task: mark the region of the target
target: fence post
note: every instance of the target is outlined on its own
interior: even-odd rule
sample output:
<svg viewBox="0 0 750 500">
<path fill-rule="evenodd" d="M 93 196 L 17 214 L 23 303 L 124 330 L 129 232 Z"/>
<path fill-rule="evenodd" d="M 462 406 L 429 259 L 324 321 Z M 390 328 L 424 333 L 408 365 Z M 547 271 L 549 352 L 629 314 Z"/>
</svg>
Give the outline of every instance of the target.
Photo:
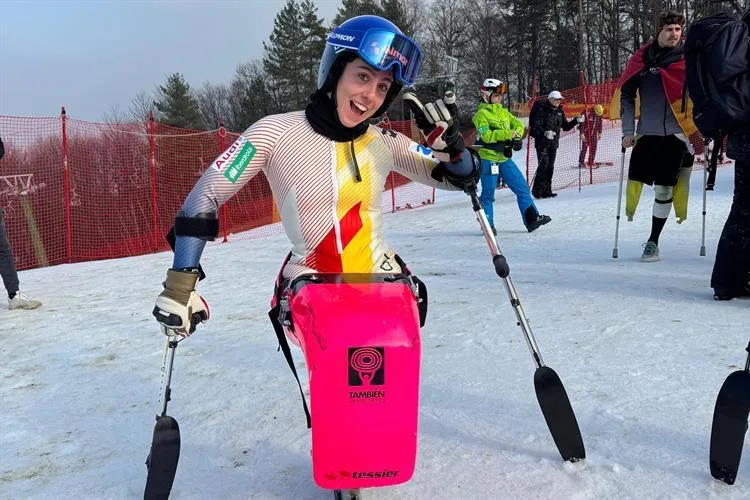
<svg viewBox="0 0 750 500">
<path fill-rule="evenodd" d="M 64 191 L 65 215 L 66 237 L 66 242 L 67 262 L 72 263 L 72 225 L 71 216 L 70 193 L 70 185 L 68 163 L 67 121 L 66 112 L 64 106 L 61 109 L 61 122 L 62 144 L 63 177 Z"/>
<path fill-rule="evenodd" d="M 227 219 L 228 221 L 227 212 L 227 205 L 225 202 L 220 209 L 220 218 L 223 236 L 223 243 L 228 243 L 227 230 Z M 223 118 L 220 116 L 219 126 L 220 150 L 220 154 L 223 153 L 226 148 L 225 142 L 226 132 L 223 122 Z"/>
<path fill-rule="evenodd" d="M 157 192 L 157 177 L 155 151 L 155 126 L 154 122 L 153 111 L 149 111 L 149 118 L 148 129 L 150 152 L 151 188 L 152 190 L 152 208 L 153 230 L 153 247 L 154 251 L 158 251 L 158 214 L 157 203 L 158 199 Z"/>
<path fill-rule="evenodd" d="M 529 126 L 527 139 L 526 158 L 526 173 L 527 185 L 531 186 L 530 185 L 529 180 L 529 168 L 530 156 L 531 138 L 530 129 L 531 125 L 530 120 L 530 112 L 529 115 Z M 536 78 L 535 75 L 532 79 L 531 98 L 528 105 L 530 111 L 535 101 L 536 93 Z"/>
</svg>

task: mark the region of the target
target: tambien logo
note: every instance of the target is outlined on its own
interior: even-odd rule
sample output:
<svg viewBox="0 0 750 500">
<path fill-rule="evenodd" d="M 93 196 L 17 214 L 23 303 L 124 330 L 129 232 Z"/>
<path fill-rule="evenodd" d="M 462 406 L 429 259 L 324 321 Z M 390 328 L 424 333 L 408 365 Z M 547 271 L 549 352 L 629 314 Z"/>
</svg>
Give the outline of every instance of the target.
<svg viewBox="0 0 750 500">
<path fill-rule="evenodd" d="M 229 166 L 224 170 L 223 175 L 232 183 L 236 183 L 239 178 L 256 153 L 256 149 L 250 142 L 246 142 L 241 148 Z"/>
<path fill-rule="evenodd" d="M 385 382 L 385 360 L 383 347 L 350 347 L 348 351 L 349 365 L 348 378 L 349 386 L 362 386 L 367 387 L 373 385 L 383 385 Z M 376 396 L 383 396 L 379 394 Z"/>
</svg>

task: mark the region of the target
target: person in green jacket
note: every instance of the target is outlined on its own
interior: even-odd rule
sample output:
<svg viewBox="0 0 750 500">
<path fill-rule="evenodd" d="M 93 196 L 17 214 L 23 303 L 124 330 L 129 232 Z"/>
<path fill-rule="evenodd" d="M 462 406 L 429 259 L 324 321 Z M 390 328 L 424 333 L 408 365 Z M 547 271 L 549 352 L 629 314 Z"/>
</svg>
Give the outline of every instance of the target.
<svg viewBox="0 0 750 500">
<path fill-rule="evenodd" d="M 479 106 L 472 119 L 477 131 L 477 146 L 482 165 L 480 202 L 494 233 L 497 234 L 494 225 L 494 197 L 500 177 L 516 196 L 523 222 L 529 233 L 552 220 L 549 216 L 540 214 L 534 203 L 527 183 L 517 166 L 510 157 L 514 148 L 521 149 L 525 125 L 500 104 L 502 96 L 508 88 L 499 79 L 487 78 L 480 88 L 483 101 Z"/>
</svg>

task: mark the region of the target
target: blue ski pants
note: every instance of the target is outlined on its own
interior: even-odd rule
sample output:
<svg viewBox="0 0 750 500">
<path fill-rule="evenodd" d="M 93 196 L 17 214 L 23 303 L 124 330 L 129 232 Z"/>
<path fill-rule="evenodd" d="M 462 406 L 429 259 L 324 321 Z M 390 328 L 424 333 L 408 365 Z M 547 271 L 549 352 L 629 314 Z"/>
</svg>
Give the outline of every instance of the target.
<svg viewBox="0 0 750 500">
<path fill-rule="evenodd" d="M 538 213 L 525 178 L 511 158 L 501 163 L 494 161 L 482 159 L 482 172 L 480 180 L 481 186 L 480 202 L 489 222 L 492 227 L 494 227 L 494 210 L 495 192 L 497 188 L 500 177 L 516 196 L 518 206 L 524 226 L 526 225 L 525 213 L 529 207 L 534 207 L 534 211 L 537 215 Z M 492 173 L 492 164 L 498 165 L 496 175 Z"/>
</svg>

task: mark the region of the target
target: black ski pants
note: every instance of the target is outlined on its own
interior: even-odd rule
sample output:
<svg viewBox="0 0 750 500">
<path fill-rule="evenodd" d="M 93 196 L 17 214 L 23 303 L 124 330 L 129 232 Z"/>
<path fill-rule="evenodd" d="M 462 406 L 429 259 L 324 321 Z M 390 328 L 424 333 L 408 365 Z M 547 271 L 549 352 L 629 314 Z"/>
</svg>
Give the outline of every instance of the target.
<svg viewBox="0 0 750 500">
<path fill-rule="evenodd" d="M 19 281 L 7 233 L 3 219 L 2 210 L 0 210 L 0 274 L 5 287 L 9 294 L 17 292 L 19 288 Z"/>
<path fill-rule="evenodd" d="M 557 149 L 556 145 L 553 143 L 536 149 L 538 164 L 532 188 L 532 195 L 537 198 L 548 196 L 553 192 L 551 188 Z"/>
<path fill-rule="evenodd" d="M 734 194 L 731 208 L 718 243 L 711 281 L 711 288 L 734 291 L 746 288 L 750 279 L 750 159 L 735 160 Z"/>
</svg>

